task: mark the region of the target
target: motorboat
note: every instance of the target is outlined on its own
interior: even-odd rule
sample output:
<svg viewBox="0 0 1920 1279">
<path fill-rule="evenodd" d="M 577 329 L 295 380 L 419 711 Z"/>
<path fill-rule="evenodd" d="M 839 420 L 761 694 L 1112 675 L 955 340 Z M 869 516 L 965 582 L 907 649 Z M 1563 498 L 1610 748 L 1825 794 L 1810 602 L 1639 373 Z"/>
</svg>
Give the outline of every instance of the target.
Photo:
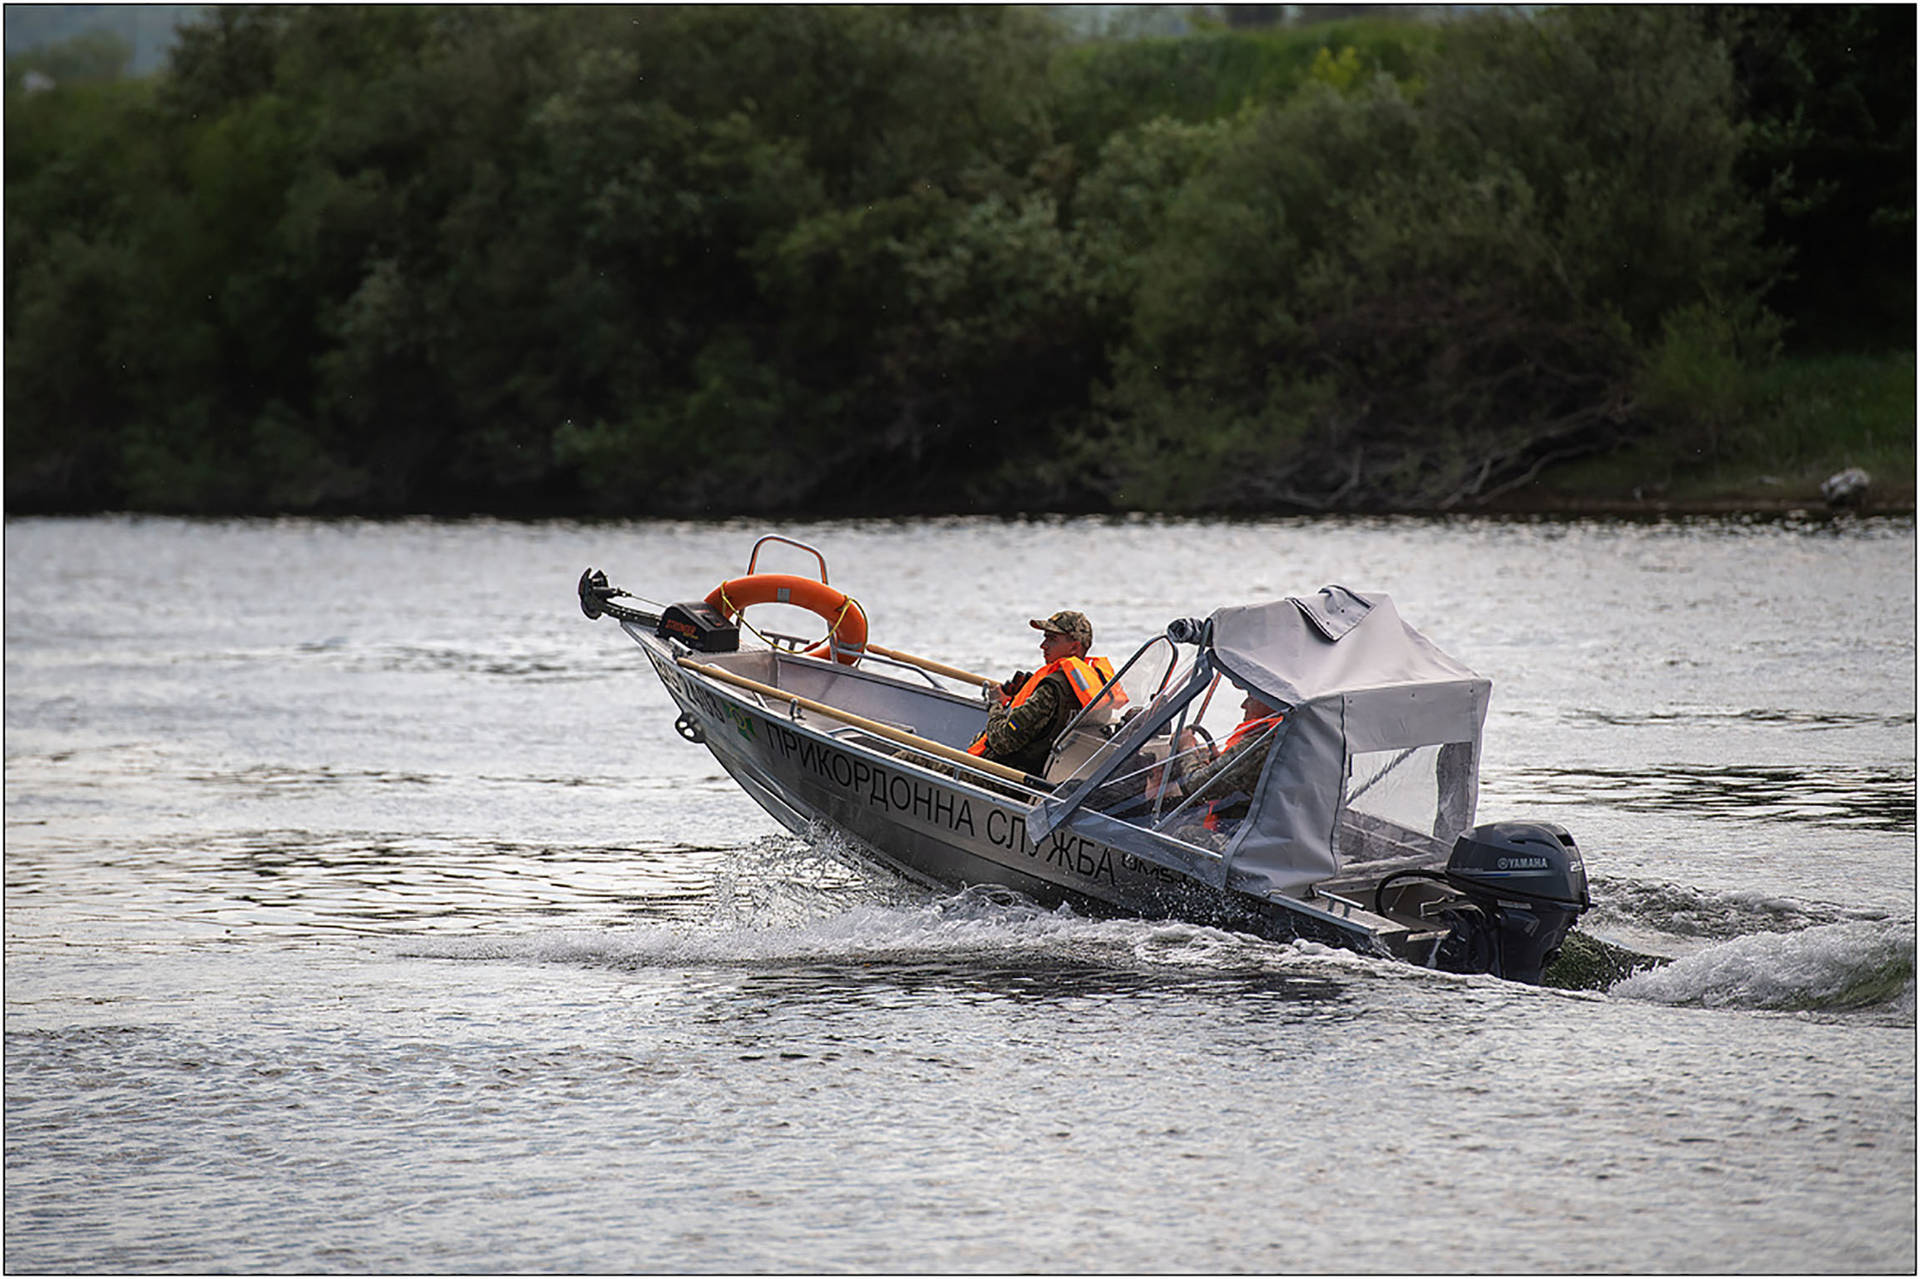
<svg viewBox="0 0 1920 1279">
<path fill-rule="evenodd" d="M 603 571 L 588 568 L 577 585 L 584 614 L 615 619 L 644 655 L 677 708 L 676 731 L 704 747 L 747 794 L 785 827 L 804 836 L 837 835 L 861 855 L 930 887 L 1000 885 L 1044 904 L 1094 914 L 1186 919 L 1285 940 L 1318 942 L 1434 968 L 1554 985 L 1591 984 L 1590 978 L 1555 979 L 1575 921 L 1591 904 L 1584 859 L 1569 831 L 1549 821 L 1476 822 L 1479 759 L 1491 685 L 1406 623 L 1387 594 L 1335 585 L 1277 600 L 1225 605 L 1204 618 L 1176 617 L 1136 647 L 1060 733 L 1041 772 L 1023 772 L 975 752 L 1002 681 L 876 643 L 858 599 L 829 584 L 826 557 L 816 548 L 773 533 L 755 542 L 743 575 L 718 584 L 706 599 L 660 604 L 611 585 Z M 811 640 L 753 626 L 746 610 L 770 602 L 806 608 L 827 622 L 826 636 Z M 763 548 L 785 543 L 818 571 L 757 572 Z"/>
</svg>

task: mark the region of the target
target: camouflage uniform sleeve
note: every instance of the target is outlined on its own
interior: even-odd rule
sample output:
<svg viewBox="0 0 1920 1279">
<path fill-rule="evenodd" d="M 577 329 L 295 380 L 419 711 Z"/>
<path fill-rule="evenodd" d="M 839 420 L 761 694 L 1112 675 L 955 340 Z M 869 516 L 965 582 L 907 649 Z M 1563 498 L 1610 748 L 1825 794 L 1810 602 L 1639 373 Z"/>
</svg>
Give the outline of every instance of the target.
<svg viewBox="0 0 1920 1279">
<path fill-rule="evenodd" d="M 1058 709 L 1061 692 L 1056 681 L 1049 677 L 1018 707 L 995 706 L 990 711 L 985 733 L 987 753 L 992 757 L 1003 758 L 1016 753 L 1030 744 L 1053 720 Z"/>
<path fill-rule="evenodd" d="M 1211 762 L 1179 770 L 1184 793 L 1191 795 L 1205 787 L 1211 786 L 1213 795 L 1224 795 L 1237 791 L 1250 794 L 1254 791 L 1267 756 L 1273 730 L 1269 729 L 1246 740 Z"/>
</svg>

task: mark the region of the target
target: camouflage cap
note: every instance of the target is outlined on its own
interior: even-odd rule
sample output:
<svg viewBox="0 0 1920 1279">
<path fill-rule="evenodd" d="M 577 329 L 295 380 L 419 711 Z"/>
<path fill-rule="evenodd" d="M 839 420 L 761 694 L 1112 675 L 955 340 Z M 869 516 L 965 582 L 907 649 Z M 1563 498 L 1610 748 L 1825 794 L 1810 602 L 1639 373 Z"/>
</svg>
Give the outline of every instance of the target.
<svg viewBox="0 0 1920 1279">
<path fill-rule="evenodd" d="M 1031 619 L 1030 624 L 1033 628 L 1047 632 L 1064 635 L 1076 640 L 1090 649 L 1093 642 L 1093 630 L 1090 622 L 1083 613 L 1072 610 L 1061 610 L 1044 619 Z"/>
</svg>

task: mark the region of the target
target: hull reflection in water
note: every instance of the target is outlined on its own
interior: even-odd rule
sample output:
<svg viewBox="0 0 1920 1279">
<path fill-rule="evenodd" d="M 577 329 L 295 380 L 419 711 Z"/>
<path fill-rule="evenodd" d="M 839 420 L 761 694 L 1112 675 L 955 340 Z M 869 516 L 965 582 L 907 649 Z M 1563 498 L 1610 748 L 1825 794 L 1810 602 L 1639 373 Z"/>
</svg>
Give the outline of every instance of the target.
<svg viewBox="0 0 1920 1279">
<path fill-rule="evenodd" d="M 1176 619 L 1137 650 L 1061 731 L 1041 776 L 969 754 L 987 722 L 986 678 L 869 643 L 859 606 L 827 585 L 824 555 L 817 580 L 754 573 L 758 543 L 744 576 L 725 583 L 703 602 L 637 609 L 593 569 L 580 578 L 580 606 L 591 619 L 611 614 L 639 646 L 680 711 L 675 727 L 705 748 L 754 800 L 796 834 L 828 826 L 878 862 L 930 886 L 1001 885 L 1041 901 L 1089 911 L 1191 919 L 1285 939 L 1308 939 L 1432 966 L 1550 984 L 1605 984 L 1623 975 L 1619 957 L 1566 937 L 1588 901 L 1584 864 L 1570 834 L 1553 824 L 1509 822 L 1474 828 L 1480 741 L 1490 685 L 1401 621 L 1390 599 L 1331 586 L 1310 597 L 1219 610 L 1206 619 Z M 828 638 L 806 649 L 782 637 L 742 649 L 737 625 L 745 604 L 792 598 L 829 620 Z M 1230 707 L 1261 705 L 1235 728 Z M 1554 967 L 1564 948 L 1579 952 L 1577 962 Z"/>
</svg>

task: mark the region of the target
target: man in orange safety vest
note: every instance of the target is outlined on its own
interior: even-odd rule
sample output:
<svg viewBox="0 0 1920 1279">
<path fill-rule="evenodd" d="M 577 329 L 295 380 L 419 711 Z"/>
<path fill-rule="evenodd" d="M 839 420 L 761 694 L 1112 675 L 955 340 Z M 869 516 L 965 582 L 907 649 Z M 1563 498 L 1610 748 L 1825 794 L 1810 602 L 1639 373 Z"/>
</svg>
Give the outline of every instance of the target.
<svg viewBox="0 0 1920 1279">
<path fill-rule="evenodd" d="M 1092 625 L 1083 613 L 1064 609 L 1047 618 L 1030 620 L 1030 626 L 1042 632 L 1041 651 L 1045 664 L 1034 673 L 1020 672 L 993 691 L 995 703 L 990 709 L 986 728 L 968 749 L 970 754 L 1034 775 L 1042 775 L 1055 741 L 1072 719 L 1113 679 L 1113 668 L 1105 657 L 1088 657 L 1093 640 Z"/>
<path fill-rule="evenodd" d="M 1209 759 L 1202 763 L 1193 757 L 1197 740 L 1191 730 L 1184 732 L 1178 743 L 1183 753 L 1176 766 L 1182 791 L 1190 795 L 1210 787 L 1211 799 L 1200 821 L 1207 832 L 1223 832 L 1223 823 L 1234 823 L 1245 818 L 1275 737 L 1272 731 L 1285 719 L 1282 712 L 1259 695 L 1248 690 L 1242 703 L 1243 719 L 1216 753 L 1208 749 Z M 1191 834 L 1175 833 L 1191 840 Z"/>
</svg>

